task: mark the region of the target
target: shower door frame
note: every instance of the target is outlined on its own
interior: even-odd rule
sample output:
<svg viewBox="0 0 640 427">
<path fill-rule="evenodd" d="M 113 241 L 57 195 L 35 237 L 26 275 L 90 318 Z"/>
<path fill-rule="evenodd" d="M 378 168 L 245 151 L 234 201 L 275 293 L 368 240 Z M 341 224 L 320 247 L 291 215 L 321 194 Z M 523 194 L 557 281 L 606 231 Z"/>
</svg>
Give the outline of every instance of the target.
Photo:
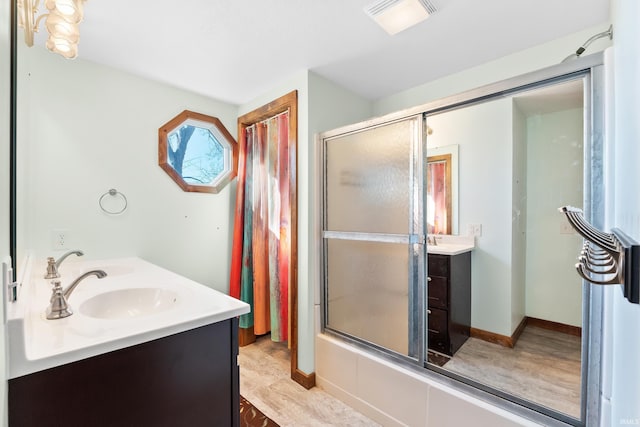
<svg viewBox="0 0 640 427">
<path fill-rule="evenodd" d="M 320 281 L 322 300 L 321 320 L 322 330 L 334 334 L 366 348 L 372 348 L 392 357 L 420 366 L 426 357 L 426 337 L 424 333 L 426 318 L 426 237 L 424 229 L 424 167 L 422 159 L 426 150 L 426 140 L 424 132 L 424 119 L 422 114 L 413 114 L 384 120 L 371 120 L 366 122 L 344 127 L 334 132 L 325 132 L 317 147 L 319 163 L 322 171 L 321 188 L 319 241 L 321 246 L 318 264 L 321 277 Z M 325 210 L 326 202 L 326 143 L 334 139 L 408 120 L 414 120 L 416 124 L 412 138 L 409 180 L 406 184 L 410 186 L 409 226 L 407 234 L 394 234 L 336 231 L 326 230 L 327 219 Z M 326 282 L 327 272 L 327 240 L 342 240 L 406 244 L 409 252 L 408 293 L 408 354 L 404 355 L 393 351 L 374 343 L 328 326 L 328 309 L 327 305 L 328 291 Z"/>
<path fill-rule="evenodd" d="M 606 198 L 603 177 L 606 173 L 603 156 L 606 151 L 604 97 L 605 77 L 603 52 L 593 54 L 507 79 L 445 98 L 373 119 L 319 134 L 316 138 L 317 174 L 321 178 L 317 183 L 316 201 L 317 205 L 316 229 L 319 242 L 323 242 L 324 212 L 324 138 L 360 130 L 420 114 L 427 114 L 482 102 L 503 95 L 557 81 L 567 80 L 574 76 L 583 76 L 585 80 L 584 113 L 585 144 L 584 151 L 584 206 L 587 219 L 601 229 L 605 222 Z M 603 326 L 604 295 L 602 287 L 583 281 L 583 332 L 581 366 L 581 416 L 579 420 L 554 411 L 547 411 L 537 405 L 514 396 L 463 379 L 434 367 L 425 370 L 427 341 L 425 336 L 421 365 L 417 361 L 363 341 L 332 330 L 326 327 L 326 280 L 324 244 L 320 243 L 316 259 L 319 276 L 319 294 L 321 306 L 321 332 L 340 337 L 358 347 L 373 352 L 385 359 L 399 361 L 402 365 L 431 379 L 480 399 L 490 404 L 543 424 L 587 426 L 597 425 L 601 417 L 602 407 L 600 391 L 603 376 L 601 371 L 603 348 L 602 330 Z M 426 277 L 426 246 L 423 244 L 423 268 Z M 422 285 L 422 294 L 426 301 L 426 291 Z M 420 312 L 426 317 L 424 303 Z M 426 336 L 426 318 L 422 323 Z M 427 141 L 423 132 L 423 144 Z"/>
</svg>

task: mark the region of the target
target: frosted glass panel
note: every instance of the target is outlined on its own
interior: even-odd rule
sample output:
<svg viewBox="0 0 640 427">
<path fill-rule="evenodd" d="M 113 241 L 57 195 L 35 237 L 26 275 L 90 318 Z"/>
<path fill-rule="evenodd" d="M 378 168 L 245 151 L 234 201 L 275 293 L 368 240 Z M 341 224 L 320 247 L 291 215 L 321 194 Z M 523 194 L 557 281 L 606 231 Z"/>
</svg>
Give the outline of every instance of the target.
<svg viewBox="0 0 640 427">
<path fill-rule="evenodd" d="M 399 244 L 341 240 L 327 240 L 327 326 L 402 354 L 408 356 L 408 311 L 409 301 L 408 288 L 409 254 L 407 245 Z"/>
<path fill-rule="evenodd" d="M 367 232 L 402 234 L 409 234 L 410 184 L 411 186 L 410 172 L 412 145 L 418 124 L 414 118 L 332 139 L 326 141 L 326 210 L 327 230 L 338 231 Z"/>
</svg>

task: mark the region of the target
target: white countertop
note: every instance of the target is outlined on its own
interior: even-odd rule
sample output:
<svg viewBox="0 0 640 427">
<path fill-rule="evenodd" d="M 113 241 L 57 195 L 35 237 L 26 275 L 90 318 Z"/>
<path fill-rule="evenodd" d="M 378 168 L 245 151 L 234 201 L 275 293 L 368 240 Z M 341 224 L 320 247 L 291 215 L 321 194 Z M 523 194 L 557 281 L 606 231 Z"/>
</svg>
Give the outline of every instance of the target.
<svg viewBox="0 0 640 427">
<path fill-rule="evenodd" d="M 43 278 L 46 268 L 44 260 L 28 263 L 25 279 L 19 290 L 18 303 L 7 303 L 7 319 L 9 339 L 9 378 L 13 378 L 185 331 L 238 316 L 249 312 L 249 305 L 213 289 L 171 272 L 139 258 L 131 258 L 81 261 L 67 260 L 62 263 L 60 270 L 62 286 L 66 286 L 81 274 L 89 270 L 100 269 L 107 273 L 107 277 L 101 279 L 91 276 L 83 280 L 69 297 L 68 302 L 75 314 L 62 319 L 47 320 L 45 313 L 51 294 L 51 281 Z M 135 317 L 112 319 L 101 319 L 84 315 L 79 308 L 83 302 L 99 294 L 120 289 L 146 287 L 173 291 L 177 296 L 174 305 L 164 311 Z"/>
<path fill-rule="evenodd" d="M 428 254 L 455 255 L 472 251 L 475 247 L 475 240 L 473 236 L 463 236 L 441 235 L 428 235 L 427 248 Z M 436 244 L 429 244 L 435 239 Z"/>
</svg>

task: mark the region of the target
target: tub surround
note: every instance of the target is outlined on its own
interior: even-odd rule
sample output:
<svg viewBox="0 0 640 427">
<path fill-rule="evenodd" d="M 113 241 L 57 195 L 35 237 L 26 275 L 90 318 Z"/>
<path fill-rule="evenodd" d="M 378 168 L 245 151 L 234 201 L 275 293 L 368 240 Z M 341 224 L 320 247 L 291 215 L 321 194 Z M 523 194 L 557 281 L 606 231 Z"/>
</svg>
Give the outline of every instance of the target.
<svg viewBox="0 0 640 427">
<path fill-rule="evenodd" d="M 101 260 L 68 260 L 60 266 L 62 286 L 65 287 L 81 274 L 89 270 L 100 269 L 107 273 L 107 277 L 100 279 L 89 277 L 81 282 L 67 301 L 75 313 L 65 319 L 47 320 L 45 314 L 51 295 L 51 281 L 44 279 L 46 260 L 37 260 L 32 255 L 26 263 L 25 277 L 19 289 L 18 302 L 7 304 L 7 319 L 9 334 L 9 378 L 13 378 L 139 344 L 236 317 L 249 311 L 249 305 L 136 257 Z M 176 295 L 169 306 L 160 311 L 149 313 L 121 313 L 115 318 L 102 318 L 86 314 L 83 303 L 100 294 L 130 288 L 152 288 Z"/>
</svg>

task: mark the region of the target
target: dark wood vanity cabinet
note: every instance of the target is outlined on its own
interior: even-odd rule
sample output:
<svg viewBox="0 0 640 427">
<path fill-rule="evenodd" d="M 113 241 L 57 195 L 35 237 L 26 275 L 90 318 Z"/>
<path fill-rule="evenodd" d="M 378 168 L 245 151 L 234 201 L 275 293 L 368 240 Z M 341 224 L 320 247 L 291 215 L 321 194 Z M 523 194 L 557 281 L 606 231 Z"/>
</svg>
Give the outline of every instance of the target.
<svg viewBox="0 0 640 427">
<path fill-rule="evenodd" d="M 428 349 L 452 356 L 468 338 L 470 334 L 471 312 L 471 251 L 455 255 L 428 254 L 428 278 L 427 282 L 428 290 Z"/>
<path fill-rule="evenodd" d="M 171 426 L 239 426 L 239 369 L 237 363 L 238 348 L 237 337 L 238 320 L 233 318 L 130 347 L 125 348 L 8 380 L 8 418 L 10 427 L 57 426 Z"/>
</svg>

